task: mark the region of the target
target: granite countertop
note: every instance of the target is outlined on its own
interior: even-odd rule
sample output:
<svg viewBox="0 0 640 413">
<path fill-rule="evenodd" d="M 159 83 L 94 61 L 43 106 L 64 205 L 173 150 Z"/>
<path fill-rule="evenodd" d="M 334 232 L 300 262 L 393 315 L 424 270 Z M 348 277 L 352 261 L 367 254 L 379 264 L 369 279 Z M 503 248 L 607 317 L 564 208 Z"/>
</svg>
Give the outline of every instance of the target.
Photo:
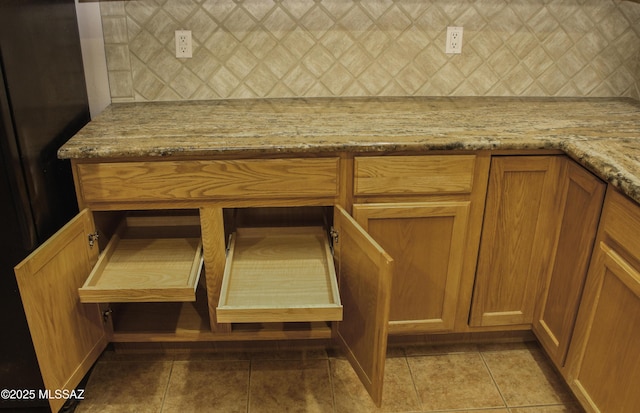
<svg viewBox="0 0 640 413">
<path fill-rule="evenodd" d="M 296 153 L 458 150 L 560 149 L 640 204 L 640 102 L 629 99 L 571 98 L 339 98 L 166 102 L 113 104 L 59 149 L 58 156 L 62 159 L 168 157 Z"/>
</svg>

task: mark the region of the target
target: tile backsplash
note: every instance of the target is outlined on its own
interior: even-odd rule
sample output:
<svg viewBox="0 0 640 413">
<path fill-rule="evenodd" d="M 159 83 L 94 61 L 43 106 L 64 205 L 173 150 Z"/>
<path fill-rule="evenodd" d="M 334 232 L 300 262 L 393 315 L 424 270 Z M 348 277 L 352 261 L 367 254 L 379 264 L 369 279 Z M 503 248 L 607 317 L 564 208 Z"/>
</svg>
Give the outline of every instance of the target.
<svg viewBox="0 0 640 413">
<path fill-rule="evenodd" d="M 112 102 L 273 97 L 351 96 L 627 96 L 640 99 L 640 4 L 620 0 L 158 0 L 105 1 L 100 4 Z M 193 59 L 175 59 L 174 31 L 178 29 L 191 30 L 193 35 Z M 447 26 L 464 26 L 462 55 L 448 55 L 444 53 Z"/>
</svg>

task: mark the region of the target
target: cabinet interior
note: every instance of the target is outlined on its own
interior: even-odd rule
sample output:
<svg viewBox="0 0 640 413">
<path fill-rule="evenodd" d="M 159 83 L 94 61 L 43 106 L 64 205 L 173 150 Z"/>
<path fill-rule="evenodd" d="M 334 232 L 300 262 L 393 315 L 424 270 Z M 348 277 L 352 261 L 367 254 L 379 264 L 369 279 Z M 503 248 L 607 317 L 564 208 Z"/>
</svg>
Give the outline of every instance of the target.
<svg viewBox="0 0 640 413">
<path fill-rule="evenodd" d="M 329 317 L 312 318 L 302 321 L 303 317 L 263 319 L 253 323 L 250 319 L 239 322 L 230 322 L 230 334 L 212 334 L 209 314 L 211 306 L 218 303 L 210 303 L 207 294 L 205 268 L 195 288 L 195 300 L 188 302 L 110 302 L 109 307 L 112 311 L 113 341 L 157 341 L 160 337 L 170 341 L 213 340 L 244 339 L 313 338 L 329 338 L 331 334 L 331 320 L 341 318 L 341 307 L 339 317 L 334 315 Z M 333 207 L 308 207 L 227 208 L 223 210 L 225 239 L 230 240 L 233 233 L 260 230 L 268 231 L 280 229 L 286 232 L 294 229 L 306 228 L 324 231 L 326 239 L 333 220 Z M 106 238 L 113 238 L 123 214 L 111 212 L 95 213 L 97 224 L 106 235 L 100 242 L 104 243 Z M 177 216 L 198 218 L 198 210 L 177 210 L 175 211 L 143 211 L 128 212 L 127 216 L 133 215 L 143 217 L 149 222 L 168 213 Z M 158 220 L 159 229 L 150 231 L 140 236 L 162 234 L 162 220 Z"/>
</svg>

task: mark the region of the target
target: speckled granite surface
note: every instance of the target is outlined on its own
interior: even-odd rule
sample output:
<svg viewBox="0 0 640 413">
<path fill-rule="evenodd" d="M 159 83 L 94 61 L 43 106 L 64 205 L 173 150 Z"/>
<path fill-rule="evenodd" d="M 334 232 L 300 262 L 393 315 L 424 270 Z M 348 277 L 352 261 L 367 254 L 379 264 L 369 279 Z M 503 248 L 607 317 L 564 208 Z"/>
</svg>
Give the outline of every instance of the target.
<svg viewBox="0 0 640 413">
<path fill-rule="evenodd" d="M 237 155 L 250 154 L 394 151 L 517 149 L 560 149 L 640 203 L 640 102 L 623 99 L 473 98 L 340 98 L 336 99 L 301 99 L 204 101 L 122 104 L 113 104 L 64 145 L 58 152 L 59 158 L 106 158 Z"/>
</svg>

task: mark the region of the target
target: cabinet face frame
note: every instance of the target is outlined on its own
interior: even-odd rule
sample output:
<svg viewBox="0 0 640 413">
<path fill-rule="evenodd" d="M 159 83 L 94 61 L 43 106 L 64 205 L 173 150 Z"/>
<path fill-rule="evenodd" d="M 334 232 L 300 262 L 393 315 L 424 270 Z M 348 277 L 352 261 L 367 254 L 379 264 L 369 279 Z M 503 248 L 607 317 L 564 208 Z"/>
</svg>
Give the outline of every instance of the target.
<svg viewBox="0 0 640 413">
<path fill-rule="evenodd" d="M 82 304 L 77 291 L 83 284 L 97 261 L 99 249 L 97 242 L 90 246 L 88 235 L 95 232 L 94 220 L 90 211 L 84 210 L 14 268 L 45 388 L 51 391 L 58 389 L 74 390 L 108 344 L 110 332 L 109 326 L 105 321 L 99 304 Z M 49 399 L 51 409 L 56 412 L 63 406 L 65 399 Z"/>
</svg>

